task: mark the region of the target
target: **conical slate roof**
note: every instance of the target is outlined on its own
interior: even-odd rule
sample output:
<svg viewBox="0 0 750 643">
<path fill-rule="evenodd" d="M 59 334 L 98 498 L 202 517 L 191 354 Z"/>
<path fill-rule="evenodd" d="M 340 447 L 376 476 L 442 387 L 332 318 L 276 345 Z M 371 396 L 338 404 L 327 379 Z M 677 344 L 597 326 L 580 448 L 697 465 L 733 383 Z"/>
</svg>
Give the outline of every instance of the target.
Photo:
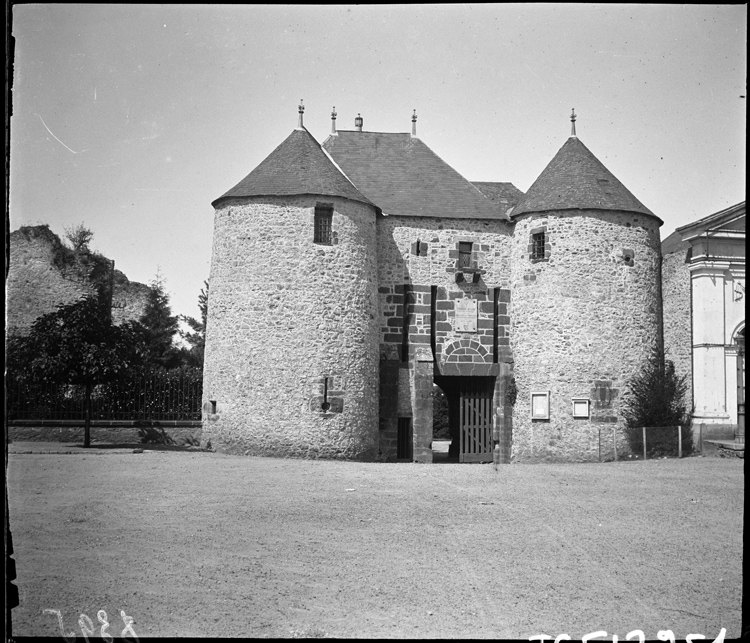
<svg viewBox="0 0 750 643">
<path fill-rule="evenodd" d="M 324 141 L 323 146 L 360 191 L 388 215 L 496 219 L 509 220 L 505 212 L 508 207 L 493 201 L 439 157 L 419 139 L 407 133 L 387 133 L 339 130 Z"/>
<path fill-rule="evenodd" d="M 352 183 L 342 172 L 309 132 L 303 128 L 297 128 L 263 161 L 249 174 L 236 185 L 211 203 L 214 207 L 225 198 L 231 198 L 253 196 L 286 196 L 306 194 L 342 197 L 368 204 L 373 205 Z"/>
<path fill-rule="evenodd" d="M 633 212 L 656 216 L 633 195 L 593 154 L 577 137 L 571 136 L 529 189 L 525 196 L 511 212 L 512 217 L 525 213 L 555 210 L 580 209 L 613 210 Z"/>
</svg>

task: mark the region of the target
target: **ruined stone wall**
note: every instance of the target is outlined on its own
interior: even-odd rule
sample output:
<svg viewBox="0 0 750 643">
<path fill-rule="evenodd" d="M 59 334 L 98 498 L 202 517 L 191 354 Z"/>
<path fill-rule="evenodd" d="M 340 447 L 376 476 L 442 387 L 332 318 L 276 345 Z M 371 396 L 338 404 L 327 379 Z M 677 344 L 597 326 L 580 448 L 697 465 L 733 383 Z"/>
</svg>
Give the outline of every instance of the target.
<svg viewBox="0 0 750 643">
<path fill-rule="evenodd" d="M 662 283 L 664 344 L 667 358 L 674 362 L 676 375 L 687 377 L 688 390 L 686 404 L 689 412 L 692 408 L 692 347 L 691 324 L 691 278 L 687 258 L 689 244 L 685 243 L 683 247 L 663 256 L 662 263 Z"/>
<path fill-rule="evenodd" d="M 242 198 L 226 201 L 216 209 L 210 279 L 211 297 L 206 337 L 202 442 L 224 452 L 264 455 L 361 459 L 376 458 L 378 450 L 378 374 L 376 225 L 374 208 L 341 198 L 303 196 Z M 313 243 L 315 203 L 333 204 L 333 244 L 327 245 Z"/>
<path fill-rule="evenodd" d="M 150 286 L 137 282 L 129 281 L 122 272 L 115 270 L 113 285 L 112 310 L 112 322 L 117 325 L 130 321 L 138 320 L 143 314 L 151 292 Z"/>
<path fill-rule="evenodd" d="M 414 421 L 414 460 L 430 461 L 431 423 L 431 399 L 423 392 L 428 389 L 419 377 L 428 378 L 431 390 L 433 373 L 446 376 L 497 375 L 500 371 L 497 362 L 510 362 L 510 237 L 513 228 L 507 221 L 447 219 L 439 218 L 389 216 L 378 218 L 378 280 L 381 374 L 381 454 L 390 459 L 395 458 L 398 417 L 412 417 Z M 471 244 L 470 270 L 458 269 L 461 242 Z M 433 347 L 436 364 L 427 370 L 424 365 L 432 356 Z M 496 396 L 500 415 L 499 422 L 503 423 L 501 396 Z M 420 376 L 413 372 L 409 377 L 404 368 L 419 369 Z"/>
<path fill-rule="evenodd" d="M 620 409 L 626 382 L 639 368 L 659 339 L 661 308 L 659 289 L 660 256 L 659 223 L 654 217 L 630 213 L 590 211 L 561 211 L 518 216 L 513 237 L 511 344 L 515 361 L 515 379 L 518 392 L 513 414 L 513 437 L 512 456 L 515 461 L 554 460 L 598 460 L 600 444 L 603 458 L 611 457 L 616 434 L 619 454 L 625 450 Z M 531 420 L 531 392 L 549 392 L 550 408 L 549 419 Z M 545 232 L 546 256 L 536 261 L 530 257 L 532 233 Z M 573 418 L 573 397 L 590 400 L 590 418 Z"/>
<path fill-rule="evenodd" d="M 113 321 L 118 324 L 125 321 L 138 319 L 142 314 L 149 289 L 146 285 L 129 281 L 122 272 L 116 271 L 111 281 L 112 261 L 95 253 L 75 252 L 64 246 L 59 238 L 45 225 L 19 228 L 10 235 L 9 271 L 6 286 L 7 333 L 26 333 L 38 317 L 56 310 L 58 306 L 75 302 L 82 296 L 95 294 L 100 284 L 107 288 L 113 283 Z"/>
</svg>

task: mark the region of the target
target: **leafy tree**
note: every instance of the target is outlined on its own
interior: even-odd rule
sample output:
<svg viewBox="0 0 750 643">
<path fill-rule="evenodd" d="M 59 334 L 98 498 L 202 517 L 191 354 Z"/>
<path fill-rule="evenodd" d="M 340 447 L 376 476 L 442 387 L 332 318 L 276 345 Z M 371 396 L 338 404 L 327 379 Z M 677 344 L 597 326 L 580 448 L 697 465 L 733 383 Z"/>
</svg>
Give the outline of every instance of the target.
<svg viewBox="0 0 750 643">
<path fill-rule="evenodd" d="M 76 252 L 84 251 L 85 252 L 89 251 L 89 244 L 93 236 L 93 232 L 82 223 L 76 226 L 65 227 L 65 236 L 71 244 Z"/>
<path fill-rule="evenodd" d="M 133 342 L 127 330 L 112 325 L 108 298 L 105 292 L 100 290 L 99 294 L 87 296 L 71 304 L 58 306 L 57 310 L 36 319 L 27 336 L 15 336 L 8 339 L 6 361 L 9 374 L 21 380 L 25 379 L 60 384 L 82 385 L 85 390 L 84 406 L 85 410 L 84 447 L 90 447 L 91 399 L 94 386 L 118 379 L 132 363 L 134 356 L 132 348 Z"/>
<path fill-rule="evenodd" d="M 692 447 L 692 429 L 685 427 L 688 415 L 685 400 L 687 389 L 686 376 L 677 376 L 672 360 L 667 360 L 663 348 L 655 346 L 641 369 L 628 383 L 629 392 L 624 395 L 623 416 L 626 423 L 626 435 L 632 450 L 637 452 L 643 449 L 642 427 L 659 427 L 682 426 L 682 439 L 684 448 L 689 453 Z M 674 451 L 672 434 L 657 433 L 652 431 L 647 438 L 650 450 L 656 452 L 670 452 Z"/>
<path fill-rule="evenodd" d="M 205 335 L 208 311 L 208 303 L 209 285 L 207 281 L 204 281 L 205 288 L 202 288 L 198 299 L 198 304 L 201 314 L 201 320 L 199 321 L 190 316 L 180 315 L 180 320 L 186 323 L 193 330 L 189 331 L 180 331 L 180 336 L 187 342 L 190 347 L 185 353 L 185 360 L 187 365 L 199 368 L 203 367 L 205 347 Z"/>
</svg>

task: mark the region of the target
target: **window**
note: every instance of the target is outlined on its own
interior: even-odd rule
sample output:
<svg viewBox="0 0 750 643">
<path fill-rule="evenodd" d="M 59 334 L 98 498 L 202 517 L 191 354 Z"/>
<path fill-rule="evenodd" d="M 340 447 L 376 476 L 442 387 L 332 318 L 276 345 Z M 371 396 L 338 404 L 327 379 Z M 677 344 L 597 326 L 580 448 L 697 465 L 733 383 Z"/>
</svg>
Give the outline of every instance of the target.
<svg viewBox="0 0 750 643">
<path fill-rule="evenodd" d="M 332 241 L 332 221 L 333 207 L 329 205 L 318 205 L 315 207 L 314 220 L 314 243 L 331 245 Z"/>
<path fill-rule="evenodd" d="M 531 254 L 531 259 L 536 260 L 545 259 L 545 232 L 532 233 Z"/>
<path fill-rule="evenodd" d="M 471 257 L 473 242 L 459 242 L 459 258 L 458 267 L 459 269 L 471 267 Z"/>
</svg>

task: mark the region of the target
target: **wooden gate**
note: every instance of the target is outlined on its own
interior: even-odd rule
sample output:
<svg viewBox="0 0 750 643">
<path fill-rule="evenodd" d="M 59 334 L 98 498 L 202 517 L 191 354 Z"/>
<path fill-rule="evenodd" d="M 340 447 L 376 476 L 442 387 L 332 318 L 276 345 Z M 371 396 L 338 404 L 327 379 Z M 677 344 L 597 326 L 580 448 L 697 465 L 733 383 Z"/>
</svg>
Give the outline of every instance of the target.
<svg viewBox="0 0 750 643">
<path fill-rule="evenodd" d="M 493 462 L 493 449 L 492 430 L 494 378 L 474 377 L 461 378 L 459 407 L 460 441 L 459 462 Z"/>
</svg>

